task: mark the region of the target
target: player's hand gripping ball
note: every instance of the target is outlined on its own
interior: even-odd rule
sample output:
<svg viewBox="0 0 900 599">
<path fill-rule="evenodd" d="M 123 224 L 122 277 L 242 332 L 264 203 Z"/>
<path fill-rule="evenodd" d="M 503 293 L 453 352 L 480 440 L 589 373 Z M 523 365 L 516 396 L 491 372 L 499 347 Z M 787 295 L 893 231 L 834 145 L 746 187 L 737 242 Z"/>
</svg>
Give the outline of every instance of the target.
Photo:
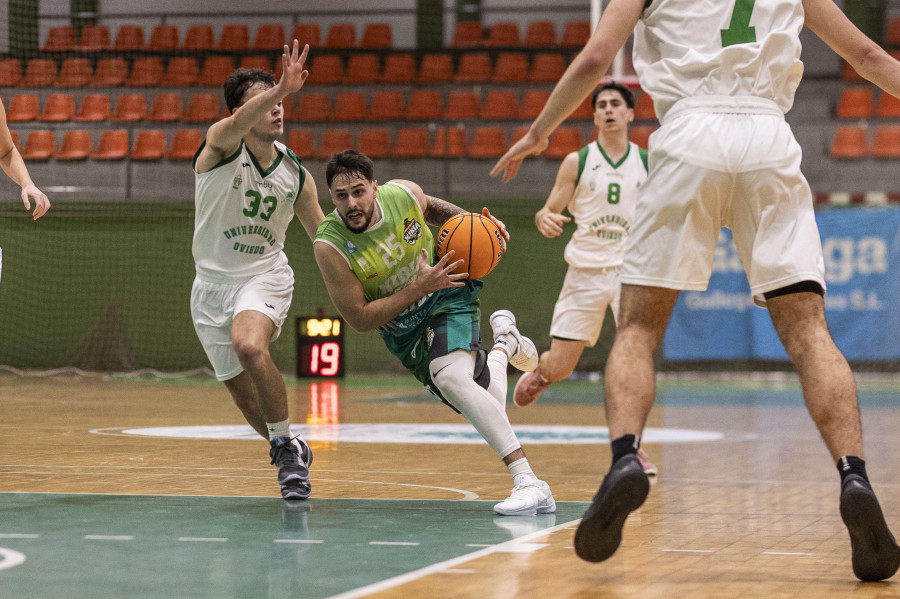
<svg viewBox="0 0 900 599">
<path fill-rule="evenodd" d="M 477 213 L 462 213 L 449 218 L 441 227 L 436 240 L 435 251 L 436 259 L 439 259 L 452 249 L 455 253 L 450 262 L 461 259 L 465 262 L 451 274 L 469 272 L 469 279 L 479 279 L 490 273 L 497 266 L 502 254 L 501 235 L 499 230 L 491 219 Z"/>
</svg>

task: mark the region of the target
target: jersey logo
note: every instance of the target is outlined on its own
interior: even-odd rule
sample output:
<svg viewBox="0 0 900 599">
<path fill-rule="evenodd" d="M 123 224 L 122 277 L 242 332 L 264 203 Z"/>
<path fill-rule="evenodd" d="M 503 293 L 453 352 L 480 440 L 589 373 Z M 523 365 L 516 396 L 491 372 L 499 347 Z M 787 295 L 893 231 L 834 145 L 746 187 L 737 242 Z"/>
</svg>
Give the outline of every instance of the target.
<svg viewBox="0 0 900 599">
<path fill-rule="evenodd" d="M 358 250 L 356 246 L 350 241 L 348 240 L 349 241 L 345 241 L 344 246 L 348 253 L 352 254 L 357 252 Z"/>
<path fill-rule="evenodd" d="M 242 162 L 242 167 L 249 167 L 251 166 L 250 163 Z"/>
<path fill-rule="evenodd" d="M 406 218 L 408 219 L 404 219 L 404 240 L 410 245 L 414 245 L 422 235 L 422 225 L 414 219 Z"/>
<path fill-rule="evenodd" d="M 233 189 L 237 189 L 241 186 L 242 182 L 242 179 L 241 175 L 237 175 L 234 179 L 233 182 L 233 186 L 232 184 Z"/>
</svg>

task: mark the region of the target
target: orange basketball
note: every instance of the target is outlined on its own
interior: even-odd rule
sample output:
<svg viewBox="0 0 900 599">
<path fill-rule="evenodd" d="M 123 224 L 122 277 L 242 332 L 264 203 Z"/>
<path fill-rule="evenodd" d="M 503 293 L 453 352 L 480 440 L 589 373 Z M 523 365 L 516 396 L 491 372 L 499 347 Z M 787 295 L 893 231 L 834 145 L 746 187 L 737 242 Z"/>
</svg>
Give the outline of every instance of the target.
<svg viewBox="0 0 900 599">
<path fill-rule="evenodd" d="M 477 213 L 464 213 L 453 216 L 443 224 L 437 236 L 435 254 L 438 259 L 452 249 L 456 253 L 450 259 L 451 263 L 461 258 L 464 262 L 454 273 L 468 272 L 470 279 L 482 278 L 493 270 L 501 258 L 501 233 L 491 219 Z"/>
</svg>

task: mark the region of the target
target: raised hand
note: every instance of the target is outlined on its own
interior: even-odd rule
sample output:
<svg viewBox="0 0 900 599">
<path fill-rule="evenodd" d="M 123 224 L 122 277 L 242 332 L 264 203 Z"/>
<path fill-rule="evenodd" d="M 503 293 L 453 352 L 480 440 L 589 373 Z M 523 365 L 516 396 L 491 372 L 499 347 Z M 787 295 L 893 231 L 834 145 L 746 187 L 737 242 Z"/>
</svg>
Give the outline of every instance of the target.
<svg viewBox="0 0 900 599">
<path fill-rule="evenodd" d="M 304 45 L 302 53 L 299 50 L 299 41 L 295 39 L 291 47 L 284 45 L 284 52 L 282 58 L 283 71 L 282 76 L 278 84 L 284 90 L 285 94 L 289 94 L 294 93 L 300 90 L 308 77 L 309 73 L 305 68 L 305 64 L 309 49 L 309 45 Z"/>
</svg>

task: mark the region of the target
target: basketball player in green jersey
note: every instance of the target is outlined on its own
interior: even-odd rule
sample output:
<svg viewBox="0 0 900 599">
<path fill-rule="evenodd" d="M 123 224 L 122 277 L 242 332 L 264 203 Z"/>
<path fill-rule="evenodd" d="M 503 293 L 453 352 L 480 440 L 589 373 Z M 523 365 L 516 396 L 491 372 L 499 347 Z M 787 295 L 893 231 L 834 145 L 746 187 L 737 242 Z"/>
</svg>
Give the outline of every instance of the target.
<svg viewBox="0 0 900 599">
<path fill-rule="evenodd" d="M 481 349 L 479 293 L 483 281 L 466 279 L 466 274 L 450 274 L 462 261 L 451 262 L 451 251 L 433 264 L 433 236 L 429 226 L 438 226 L 464 209 L 426 194 L 413 181 L 395 180 L 380 185 L 375 181 L 373 161 L 359 152 L 348 150 L 334 155 L 326 166 L 326 179 L 335 208 L 318 228 L 314 244 L 315 256 L 333 304 L 352 327 L 360 332 L 378 329 L 387 347 L 420 382 L 452 408 L 467 418 L 506 464 L 515 482 L 509 498 L 493 507 L 501 515 L 535 515 L 555 512 L 555 502 L 548 485 L 534 475 L 506 415 L 507 363 L 527 372 L 537 366 L 537 353 L 532 341 L 518 333 L 512 313 L 503 309 L 490 316 L 495 341 L 490 353 Z M 502 233 L 504 249 L 508 234 L 503 223 L 491 217 Z"/>
<path fill-rule="evenodd" d="M 806 405 L 841 475 L 840 513 L 850 533 L 853 573 L 864 582 L 891 578 L 900 567 L 900 549 L 890 531 L 866 473 L 856 388 L 852 372 L 829 334 L 824 313 L 824 259 L 813 211 L 811 191 L 800 170 L 801 150 L 783 116 L 790 108 L 803 71 L 799 33 L 805 24 L 863 76 L 894 96 L 900 97 L 900 63 L 857 29 L 831 0 L 740 0 L 704 4 L 689 0 L 611 0 L 587 45 L 567 69 L 530 131 L 499 160 L 492 173 L 508 180 L 515 175 L 524 157 L 543 151 L 550 133 L 591 91 L 634 31 L 634 63 L 642 88 L 650 94 L 662 127 L 651 136 L 648 180 L 641 188 L 623 263 L 620 323 L 606 370 L 606 413 L 612 441 L 613 464 L 575 533 L 575 553 L 589 561 L 604 561 L 618 549 L 625 518 L 644 502 L 650 486 L 636 456 L 637 444 L 655 397 L 653 353 L 660 342 L 680 289 L 703 290 L 708 281 L 720 226 L 730 226 L 756 304 L 767 307 L 776 330 L 799 375 Z"/>
<path fill-rule="evenodd" d="M 572 374 L 585 347 L 593 347 L 600 335 L 607 307 L 618 320 L 620 283 L 619 279 L 626 237 L 630 228 L 638 187 L 647 177 L 647 152 L 628 140 L 628 128 L 634 117 L 634 98 L 628 87 L 609 81 L 593 93 L 594 123 L 598 130 L 597 140 L 578 151 L 568 154 L 561 165 L 553 188 L 545 204 L 535 215 L 535 225 L 546 238 L 557 238 L 571 218 L 562 214 L 566 208 L 575 220 L 576 229 L 565 249 L 565 259 L 569 266 L 563 286 L 555 306 L 550 330 L 551 348 L 541 354 L 538 368 L 522 375 L 515 386 L 513 396 L 515 404 L 522 407 L 532 404 L 551 383 L 565 379 Z M 655 475 L 659 471 L 639 446 L 638 455 L 647 475 Z"/>
<path fill-rule="evenodd" d="M 27 210 L 31 210 L 31 201 L 34 201 L 33 219 L 36 220 L 45 214 L 50 208 L 50 203 L 47 197 L 32 181 L 21 155 L 13 142 L 6 118 L 5 107 L 0 99 L 0 167 L 12 181 L 21 187 L 21 198 Z"/>
<path fill-rule="evenodd" d="M 309 73 L 304 68 L 308 47 L 301 52 L 295 39 L 292 48 L 284 46 L 282 78 L 276 83 L 272 74 L 258 69 L 238 69 L 227 78 L 224 85 L 225 99 L 230 115 L 211 126 L 193 161 L 196 183 L 196 209 L 193 254 L 197 270 L 191 296 L 191 310 L 195 329 L 219 380 L 223 381 L 251 427 L 270 442 L 270 456 L 277 469 L 283 499 L 305 499 L 310 496 L 309 467 L 312 455 L 306 442 L 291 437 L 285 383 L 269 352 L 269 344 L 278 337 L 291 303 L 294 277 L 283 250 L 287 227 L 296 215 L 311 239 L 324 216 L 318 203 L 316 186 L 297 156 L 277 140 L 283 133 L 283 98 L 301 89 Z"/>
</svg>

